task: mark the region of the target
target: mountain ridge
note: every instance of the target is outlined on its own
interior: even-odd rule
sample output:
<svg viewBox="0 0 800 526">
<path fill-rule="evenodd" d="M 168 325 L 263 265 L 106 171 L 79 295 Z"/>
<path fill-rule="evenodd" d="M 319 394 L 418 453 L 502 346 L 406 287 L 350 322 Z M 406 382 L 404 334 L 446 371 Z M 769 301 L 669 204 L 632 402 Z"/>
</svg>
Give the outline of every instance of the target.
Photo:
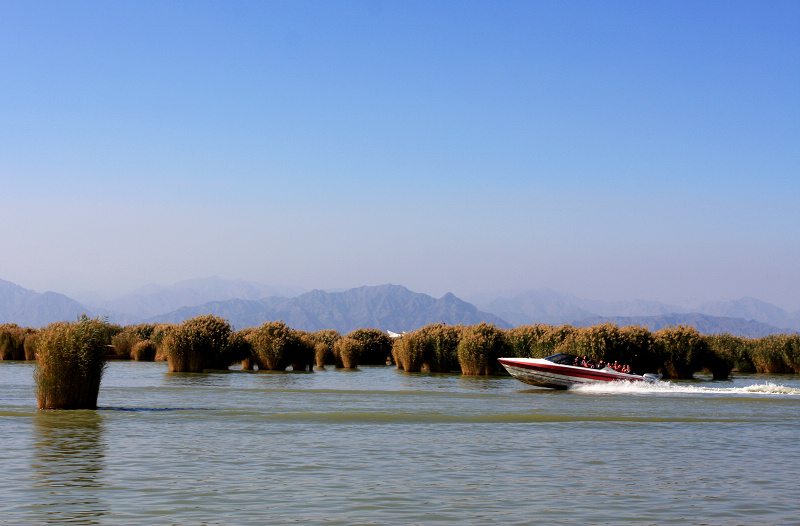
<svg viewBox="0 0 800 526">
<path fill-rule="evenodd" d="M 154 287 L 149 294 L 142 291 L 129 295 L 130 305 L 121 300 L 113 305 L 90 306 L 55 292 L 38 293 L 0 279 L 0 322 L 39 327 L 55 321 L 73 321 L 83 312 L 91 316 L 106 316 L 111 322 L 126 325 L 144 322 L 179 322 L 195 316 L 210 313 L 227 318 L 237 328 L 259 325 L 265 321 L 281 319 L 294 328 L 308 330 L 331 328 L 347 332 L 354 329 L 371 327 L 400 332 L 414 330 L 429 323 L 472 324 L 485 321 L 504 328 L 537 323 L 582 325 L 610 321 L 619 325 L 636 324 L 648 326 L 653 330 L 678 323 L 695 326 L 703 333 L 727 333 L 755 337 L 776 333 L 791 333 L 800 330 L 800 312 L 789 313 L 775 306 L 753 298 L 702 304 L 695 312 L 655 301 L 609 302 L 583 299 L 551 290 L 525 291 L 509 297 L 490 297 L 471 303 L 449 293 L 437 298 L 393 284 L 359 287 L 335 291 L 312 290 L 292 297 L 278 295 L 257 297 L 281 288 L 213 277 L 181 282 L 169 287 Z M 175 307 L 182 299 L 197 298 L 198 304 Z"/>
</svg>

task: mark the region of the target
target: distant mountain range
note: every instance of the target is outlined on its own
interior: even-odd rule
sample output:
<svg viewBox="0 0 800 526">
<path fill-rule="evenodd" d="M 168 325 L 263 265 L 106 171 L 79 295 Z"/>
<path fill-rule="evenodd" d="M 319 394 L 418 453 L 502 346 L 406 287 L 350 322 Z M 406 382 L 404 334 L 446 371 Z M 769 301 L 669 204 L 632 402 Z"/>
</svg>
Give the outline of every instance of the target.
<svg viewBox="0 0 800 526">
<path fill-rule="evenodd" d="M 505 328 L 512 326 L 493 314 L 478 311 L 476 307 L 459 299 L 452 294 L 447 294 L 438 300 L 425 294 L 412 292 L 404 287 L 396 285 L 368 286 L 332 293 L 316 290 L 291 298 L 273 297 L 255 301 L 233 300 L 214 302 L 192 307 L 186 307 L 148 320 L 176 323 L 203 314 L 212 313 L 227 319 L 236 327 L 247 327 L 261 325 L 264 321 L 281 319 L 292 328 L 310 331 L 333 328 L 344 333 L 360 328 L 370 328 L 389 329 L 397 332 L 414 330 L 428 324 L 441 322 L 449 324 L 476 324 L 484 321 Z"/>
<path fill-rule="evenodd" d="M 474 324 L 484 321 L 504 328 L 539 323 L 585 326 L 606 322 L 643 325 L 654 331 L 666 326 L 681 324 L 695 326 L 702 334 L 725 333 L 752 337 L 800 331 L 800 312 L 789 313 L 778 307 L 752 298 L 744 298 L 736 301 L 707 303 L 690 310 L 653 301 L 609 302 L 587 300 L 546 289 L 525 292 L 505 297 L 483 297 L 467 302 L 449 293 L 438 299 L 397 285 L 366 286 L 338 292 L 313 291 L 302 293 L 294 289 L 272 287 L 240 281 L 210 278 L 180 282 L 169 287 L 153 287 L 110 301 L 95 301 L 88 305 L 54 292 L 38 293 L 0 279 L 0 323 L 16 323 L 23 326 L 39 327 L 55 321 L 72 320 L 84 312 L 92 316 L 107 316 L 110 321 L 124 325 L 145 322 L 165 322 L 178 323 L 196 316 L 210 313 L 228 319 L 236 329 L 259 325 L 266 321 L 281 319 L 293 328 L 311 331 L 332 328 L 344 333 L 360 328 L 377 328 L 383 330 L 410 331 L 431 323 Z"/>
</svg>

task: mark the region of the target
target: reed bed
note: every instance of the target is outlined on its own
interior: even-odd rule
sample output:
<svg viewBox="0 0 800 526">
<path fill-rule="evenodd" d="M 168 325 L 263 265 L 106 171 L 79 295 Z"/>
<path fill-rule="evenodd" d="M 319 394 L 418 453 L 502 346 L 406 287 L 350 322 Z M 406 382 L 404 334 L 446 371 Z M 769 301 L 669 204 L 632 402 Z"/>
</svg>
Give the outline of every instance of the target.
<svg viewBox="0 0 800 526">
<path fill-rule="evenodd" d="M 241 355 L 242 349 L 232 337 L 232 329 L 227 320 L 210 315 L 196 317 L 186 321 L 179 326 L 169 331 L 163 341 L 164 352 L 171 372 L 201 372 L 206 369 L 226 369 L 233 363 L 240 361 L 245 357 Z"/>
<path fill-rule="evenodd" d="M 358 366 L 365 347 L 363 342 L 350 336 L 346 336 L 336 341 L 333 352 L 337 367 L 348 369 L 356 369 Z"/>
<path fill-rule="evenodd" d="M 685 326 L 669 327 L 653 333 L 641 326 L 619 326 L 608 323 L 583 328 L 537 324 L 506 330 L 484 323 L 471 326 L 431 324 L 394 339 L 377 329 L 358 329 L 344 336 L 334 330 L 323 330 L 311 333 L 290 328 L 281 321 L 266 322 L 261 326 L 234 331 L 226 320 L 207 315 L 188 320 L 182 324 L 142 324 L 124 327 L 103 322 L 97 328 L 114 357 L 120 359 L 168 361 L 172 372 L 200 372 L 206 369 L 227 369 L 232 363 L 241 363 L 243 369 L 280 370 L 311 370 L 333 364 L 340 368 L 395 363 L 398 369 L 408 372 L 448 372 L 460 370 L 464 375 L 483 375 L 502 372 L 495 359 L 502 356 L 538 358 L 561 352 L 629 365 L 636 373 L 659 372 L 667 378 L 691 378 L 698 371 L 710 371 L 715 379 L 726 379 L 732 371 L 768 373 L 800 373 L 800 334 L 774 335 L 756 339 L 736 337 L 727 334 L 701 335 L 694 328 Z M 43 331 L 4 323 L 0 328 L 0 360 L 36 360 Z"/>
<path fill-rule="evenodd" d="M 293 370 L 312 370 L 315 362 L 316 342 L 309 333 L 303 333 L 290 328 L 281 321 L 266 322 L 260 327 L 247 334 L 246 339 L 250 346 L 253 363 L 260 370 L 285 370 L 291 365 Z"/>
<path fill-rule="evenodd" d="M 483 323 L 477 325 L 469 326 L 463 330 L 457 349 L 459 363 L 464 375 L 491 375 L 498 366 L 497 359 L 507 354 L 507 346 L 503 331 L 492 324 Z"/>
<path fill-rule="evenodd" d="M 421 372 L 423 365 L 423 356 L 424 340 L 420 330 L 404 335 L 394 340 L 392 348 L 392 356 L 397 368 L 409 372 Z"/>
<path fill-rule="evenodd" d="M 90 319 L 84 315 L 77 322 L 69 323 L 61 322 L 48 325 L 39 334 L 36 345 L 37 363 L 34 375 L 39 409 L 96 409 L 99 389 L 105 366 L 105 357 L 109 341 L 107 324 L 97 319 Z"/>
<path fill-rule="evenodd" d="M 361 343 L 362 346 L 359 357 L 359 363 L 362 365 L 385 365 L 392 360 L 392 340 L 386 333 L 378 329 L 371 328 L 367 329 L 358 329 L 351 332 L 345 336 Z"/>
<path fill-rule="evenodd" d="M 132 348 L 130 354 L 131 359 L 135 361 L 154 361 L 158 350 L 156 344 L 150 340 L 139 340 Z"/>
<path fill-rule="evenodd" d="M 26 327 L 20 327 L 14 323 L 0 325 L 0 360 L 31 360 L 35 359 L 35 354 L 30 348 L 36 338 L 38 330 Z M 26 352 L 26 342 L 30 351 Z M 27 343 L 30 339 L 31 343 Z"/>
<path fill-rule="evenodd" d="M 326 365 L 335 365 L 335 361 L 333 355 L 333 351 L 335 344 L 341 337 L 340 333 L 334 329 L 316 331 L 310 335 L 315 343 L 315 361 L 317 368 L 324 369 Z"/>
<path fill-rule="evenodd" d="M 122 330 L 111 338 L 111 345 L 114 354 L 114 358 L 122 360 L 128 360 L 132 358 L 132 353 L 134 346 L 144 339 L 131 327 Z"/>
<path fill-rule="evenodd" d="M 662 364 L 658 371 L 666 378 L 691 379 L 696 371 L 703 369 L 707 362 L 707 343 L 694 327 L 679 325 L 675 327 L 667 327 L 654 333 L 654 343 Z"/>
</svg>

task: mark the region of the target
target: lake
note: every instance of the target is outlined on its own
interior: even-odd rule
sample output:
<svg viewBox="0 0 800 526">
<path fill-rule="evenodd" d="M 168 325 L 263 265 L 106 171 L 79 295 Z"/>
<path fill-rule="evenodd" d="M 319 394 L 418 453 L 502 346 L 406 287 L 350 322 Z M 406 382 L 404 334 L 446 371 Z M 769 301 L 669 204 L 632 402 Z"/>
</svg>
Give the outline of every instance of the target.
<svg viewBox="0 0 800 526">
<path fill-rule="evenodd" d="M 165 363 L 110 362 L 102 383 L 98 411 L 36 411 L 32 362 L 0 362 L 0 439 L 2 446 L 0 522 L 8 524 L 457 524 L 799 524 L 800 501 L 800 377 L 789 375 L 736 375 L 729 381 L 700 380 L 641 385 L 608 385 L 563 391 L 533 388 L 506 376 L 475 378 L 452 374 L 403 373 L 391 367 L 364 367 L 356 371 L 328 369 L 311 373 L 227 372 L 204 374 L 170 374 Z"/>
</svg>

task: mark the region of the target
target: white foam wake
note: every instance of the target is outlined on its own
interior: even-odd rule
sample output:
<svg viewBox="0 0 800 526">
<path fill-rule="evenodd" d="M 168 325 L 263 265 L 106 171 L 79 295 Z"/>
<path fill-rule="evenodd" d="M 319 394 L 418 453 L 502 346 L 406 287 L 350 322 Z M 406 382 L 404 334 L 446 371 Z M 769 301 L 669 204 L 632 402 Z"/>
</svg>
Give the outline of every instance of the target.
<svg viewBox="0 0 800 526">
<path fill-rule="evenodd" d="M 576 392 L 594 394 L 710 394 L 733 395 L 787 395 L 800 396 L 800 388 L 786 386 L 769 382 L 741 387 L 734 387 L 722 388 L 673 383 L 668 381 L 659 381 L 654 383 L 636 382 L 623 382 L 601 382 L 574 386 L 570 390 Z"/>
</svg>

